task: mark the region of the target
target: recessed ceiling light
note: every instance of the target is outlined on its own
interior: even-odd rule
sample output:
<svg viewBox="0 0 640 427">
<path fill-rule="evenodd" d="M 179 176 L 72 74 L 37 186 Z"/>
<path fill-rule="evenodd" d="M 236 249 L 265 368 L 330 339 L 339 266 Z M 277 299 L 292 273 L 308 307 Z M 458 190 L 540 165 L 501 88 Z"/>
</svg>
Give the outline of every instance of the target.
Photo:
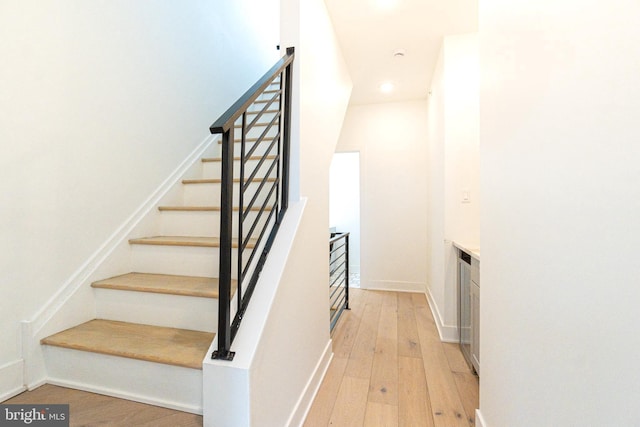
<svg viewBox="0 0 640 427">
<path fill-rule="evenodd" d="M 383 82 L 379 87 L 380 91 L 383 93 L 387 94 L 393 91 L 394 87 L 394 84 L 390 82 Z"/>
<path fill-rule="evenodd" d="M 406 52 L 404 49 L 397 49 L 393 52 L 393 56 L 396 58 L 401 58 L 405 56 Z"/>
</svg>

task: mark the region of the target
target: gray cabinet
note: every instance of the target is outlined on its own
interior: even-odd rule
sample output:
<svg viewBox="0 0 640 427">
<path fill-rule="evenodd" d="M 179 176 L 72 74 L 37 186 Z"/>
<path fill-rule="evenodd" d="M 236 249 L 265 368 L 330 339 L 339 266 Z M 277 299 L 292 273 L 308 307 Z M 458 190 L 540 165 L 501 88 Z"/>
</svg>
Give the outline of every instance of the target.
<svg viewBox="0 0 640 427">
<path fill-rule="evenodd" d="M 471 341 L 471 362 L 478 375 L 480 374 L 480 338 L 479 329 L 480 321 L 479 315 L 480 307 L 480 289 L 479 285 L 472 281 L 471 284 L 471 326 L 472 324 L 471 333 L 472 336 Z"/>
<path fill-rule="evenodd" d="M 460 349 L 468 363 L 471 364 L 472 342 L 471 295 L 471 256 L 460 250 L 458 261 L 458 328 Z"/>
<path fill-rule="evenodd" d="M 479 260 L 472 258 L 471 263 L 471 284 L 470 288 L 471 294 L 470 302 L 471 308 L 471 342 L 471 362 L 477 374 L 480 375 L 480 291 L 480 273 Z"/>
<path fill-rule="evenodd" d="M 458 321 L 459 341 L 461 350 L 467 361 L 479 375 L 480 371 L 480 318 L 479 314 L 480 310 L 480 285 L 479 260 L 472 257 L 463 250 L 460 250 L 458 261 Z"/>
</svg>

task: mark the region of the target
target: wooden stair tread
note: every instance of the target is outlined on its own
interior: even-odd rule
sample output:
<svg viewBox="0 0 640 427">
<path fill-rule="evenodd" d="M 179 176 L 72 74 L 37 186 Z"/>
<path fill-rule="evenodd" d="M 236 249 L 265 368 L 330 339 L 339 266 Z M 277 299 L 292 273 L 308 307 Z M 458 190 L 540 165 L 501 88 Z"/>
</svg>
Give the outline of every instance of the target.
<svg viewBox="0 0 640 427">
<path fill-rule="evenodd" d="M 221 207 L 215 206 L 158 206 L 159 211 L 171 211 L 194 212 L 201 212 L 199 211 L 208 212 L 219 212 Z M 260 207 L 252 207 L 250 211 L 260 211 Z M 269 206 L 264 209 L 269 212 L 273 207 Z M 234 207 L 233 210 L 237 212 L 239 211 L 239 207 Z"/>
<path fill-rule="evenodd" d="M 98 319 L 90 321 L 42 339 L 42 344 L 129 358 L 196 369 L 201 369 L 203 360 L 215 335 L 214 333 L 172 328 Z"/>
<path fill-rule="evenodd" d="M 219 157 L 214 157 L 216 158 L 203 158 L 200 160 L 204 163 L 209 162 L 220 162 L 223 160 Z M 257 161 L 263 158 L 261 157 L 263 156 L 253 156 L 248 159 L 248 160 L 253 161 Z M 276 156 L 274 155 L 269 155 L 265 157 L 268 158 L 266 159 L 272 160 L 276 158 Z M 236 156 L 235 158 L 234 156 L 234 161 L 240 161 L 240 157 Z"/>
<path fill-rule="evenodd" d="M 148 237 L 132 239 L 128 240 L 130 244 L 169 246 L 181 246 L 204 247 L 220 247 L 220 239 L 216 237 L 186 236 L 154 236 L 152 237 Z M 256 239 L 251 239 L 246 248 L 254 248 Z M 233 239 L 232 245 L 235 249 L 238 247 L 237 239 Z"/>
<path fill-rule="evenodd" d="M 95 288 L 129 291 L 143 292 L 211 298 L 218 298 L 219 294 L 218 288 L 219 284 L 218 278 L 169 275 L 134 272 L 95 282 L 91 286 Z M 235 291 L 236 287 L 235 279 L 232 283 L 232 295 Z"/>
<path fill-rule="evenodd" d="M 184 184 L 217 184 L 221 183 L 221 179 L 215 178 L 211 178 L 213 179 L 185 179 L 181 182 Z M 272 182 L 276 181 L 276 178 L 267 178 L 267 182 Z M 234 178 L 233 181 L 234 183 L 238 183 L 240 182 L 240 178 Z M 255 182 L 258 183 L 261 178 L 257 178 Z"/>
</svg>

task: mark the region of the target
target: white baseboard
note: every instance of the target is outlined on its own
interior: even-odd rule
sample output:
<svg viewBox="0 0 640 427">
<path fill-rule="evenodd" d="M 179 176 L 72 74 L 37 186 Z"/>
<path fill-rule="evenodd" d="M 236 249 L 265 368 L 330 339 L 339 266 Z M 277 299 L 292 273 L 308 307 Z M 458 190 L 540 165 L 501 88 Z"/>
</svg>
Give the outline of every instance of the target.
<svg viewBox="0 0 640 427">
<path fill-rule="evenodd" d="M 31 384 L 27 384 L 25 388 L 29 391 L 32 391 L 46 384 L 48 384 L 47 383 L 46 379 L 42 379 L 38 381 Z"/>
<path fill-rule="evenodd" d="M 426 284 L 417 282 L 396 281 L 380 280 L 361 280 L 360 286 L 362 289 L 386 291 L 407 292 L 413 292 L 424 293 L 426 288 Z"/>
<path fill-rule="evenodd" d="M 430 290 L 426 290 L 426 294 L 429 306 L 432 312 L 435 322 L 441 341 L 446 342 L 451 342 L 455 343 L 459 342 L 459 337 L 458 333 L 457 326 L 446 325 L 444 324 L 436 303 L 434 299 L 431 294 Z"/>
<path fill-rule="evenodd" d="M 480 411 L 480 409 L 476 409 L 475 414 L 475 427 L 488 427 L 484 420 L 482 415 Z"/>
<path fill-rule="evenodd" d="M 198 415 L 202 415 L 202 410 L 200 407 L 181 404 L 165 400 L 150 398 L 136 394 L 117 391 L 104 387 L 92 386 L 77 382 L 57 379 L 50 379 L 45 383 L 57 386 L 69 388 L 112 397 L 166 408 L 184 412 L 192 413 Z"/>
<path fill-rule="evenodd" d="M 291 427 L 296 426 L 302 426 L 306 418 L 330 364 L 333 357 L 332 346 L 332 341 L 329 340 L 322 355 L 317 364 L 314 370 L 289 419 L 286 425 Z"/>
<path fill-rule="evenodd" d="M 162 408 L 166 408 L 198 415 L 202 415 L 202 408 L 195 406 L 185 405 L 179 404 L 165 400 L 157 399 L 150 399 L 143 396 L 132 393 L 125 393 L 117 391 L 104 387 L 89 386 L 78 382 L 54 379 L 49 379 L 46 384 L 69 388 L 112 397 L 119 399 L 129 400 L 135 402 L 144 403 L 148 405 L 158 406 Z"/>
<path fill-rule="evenodd" d="M 24 367 L 24 361 L 22 359 L 0 366 L 0 403 L 21 393 L 26 390 L 23 377 Z"/>
</svg>

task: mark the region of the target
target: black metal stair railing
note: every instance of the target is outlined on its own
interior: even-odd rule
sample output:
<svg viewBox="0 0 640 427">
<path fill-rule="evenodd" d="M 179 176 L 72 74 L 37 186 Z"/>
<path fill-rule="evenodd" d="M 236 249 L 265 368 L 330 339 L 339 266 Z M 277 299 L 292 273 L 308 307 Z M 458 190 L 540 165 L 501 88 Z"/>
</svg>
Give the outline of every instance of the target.
<svg viewBox="0 0 640 427">
<path fill-rule="evenodd" d="M 231 347 L 283 217 L 288 207 L 290 146 L 291 109 L 294 48 L 290 47 L 279 61 L 209 128 L 212 134 L 222 134 L 221 161 L 220 250 L 218 332 L 218 347 L 211 356 L 215 359 L 232 360 L 234 356 Z M 234 317 L 231 321 L 234 276 L 235 276 L 237 305 Z"/>
<path fill-rule="evenodd" d="M 329 285 L 330 315 L 330 329 L 332 332 L 340 316 L 345 309 L 349 310 L 349 232 L 343 233 L 333 233 L 329 241 L 329 264 L 330 268 Z"/>
</svg>

